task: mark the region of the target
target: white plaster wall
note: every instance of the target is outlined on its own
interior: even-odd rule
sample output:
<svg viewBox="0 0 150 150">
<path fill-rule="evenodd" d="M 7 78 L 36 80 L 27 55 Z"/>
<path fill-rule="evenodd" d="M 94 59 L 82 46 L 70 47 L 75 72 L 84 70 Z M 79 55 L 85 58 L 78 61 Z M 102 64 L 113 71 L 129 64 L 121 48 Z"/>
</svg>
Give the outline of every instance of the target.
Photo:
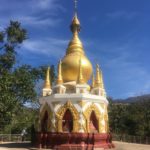
<svg viewBox="0 0 150 150">
<path fill-rule="evenodd" d="M 54 125 L 56 120 L 55 116 L 56 112 L 60 109 L 59 108 L 67 103 L 67 101 L 71 101 L 71 102 L 79 113 L 80 115 L 79 123 L 81 127 L 82 128 L 80 128 L 79 132 L 84 132 L 84 129 L 82 127 L 83 126 L 85 125 L 85 121 L 83 116 L 83 112 L 89 107 L 91 106 L 89 105 L 95 104 L 103 118 L 103 121 L 102 119 L 101 123 L 104 127 L 105 125 L 104 117 L 103 117 L 108 104 L 108 102 L 106 98 L 101 96 L 94 95 L 86 93 L 80 94 L 82 93 L 75 93 L 73 94 L 55 94 L 48 96 L 40 98 L 40 100 L 39 100 L 41 105 L 40 112 L 41 112 L 44 107 L 45 104 L 47 103 L 50 108 L 54 113 L 52 120 L 52 122 Z M 83 101 L 87 103 L 86 104 L 82 106 L 79 105 L 79 101 Z M 103 107 L 99 104 L 104 104 L 104 107 Z M 54 129 L 51 131 L 54 132 Z M 52 104 L 55 103 L 55 105 Z M 104 130 L 103 132 L 105 132 Z"/>
</svg>

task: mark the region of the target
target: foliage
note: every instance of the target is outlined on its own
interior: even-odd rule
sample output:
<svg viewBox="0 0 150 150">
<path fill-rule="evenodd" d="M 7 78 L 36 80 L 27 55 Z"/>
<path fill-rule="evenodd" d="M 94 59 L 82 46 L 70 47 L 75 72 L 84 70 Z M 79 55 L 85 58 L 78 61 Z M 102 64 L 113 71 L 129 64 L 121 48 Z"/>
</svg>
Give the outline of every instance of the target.
<svg viewBox="0 0 150 150">
<path fill-rule="evenodd" d="M 16 50 L 20 48 L 20 46 L 23 42 L 23 41 L 27 39 L 27 31 L 23 28 L 22 28 L 20 23 L 16 21 L 10 21 L 9 25 L 4 31 L 0 31 L 0 132 L 3 132 L 8 130 L 9 126 L 13 124 L 13 122 L 19 120 L 19 118 L 24 120 L 24 122 L 30 121 L 34 118 L 30 119 L 29 120 L 30 116 L 35 115 L 33 110 L 32 113 L 27 112 L 25 106 L 24 108 L 24 104 L 29 103 L 37 102 L 38 94 L 36 87 L 37 83 L 38 83 L 45 78 L 45 74 L 47 66 L 43 66 L 36 68 L 33 67 L 29 65 L 24 64 L 26 65 L 18 66 L 17 63 L 17 52 Z M 52 81 L 54 81 L 55 77 L 55 70 L 53 64 L 52 66 L 51 75 Z M 25 118 L 27 116 L 29 116 L 29 117 L 26 121 Z M 18 116 L 19 112 L 21 114 Z"/>
<path fill-rule="evenodd" d="M 136 98 L 138 97 L 132 98 L 132 100 L 131 101 L 127 100 L 127 102 L 123 101 L 117 101 L 117 102 L 111 99 L 112 101 L 109 107 L 109 113 L 110 129 L 111 129 L 113 133 L 122 134 L 136 135 L 143 136 L 148 136 L 150 137 L 150 97 L 148 96 L 143 96 Z"/>
</svg>

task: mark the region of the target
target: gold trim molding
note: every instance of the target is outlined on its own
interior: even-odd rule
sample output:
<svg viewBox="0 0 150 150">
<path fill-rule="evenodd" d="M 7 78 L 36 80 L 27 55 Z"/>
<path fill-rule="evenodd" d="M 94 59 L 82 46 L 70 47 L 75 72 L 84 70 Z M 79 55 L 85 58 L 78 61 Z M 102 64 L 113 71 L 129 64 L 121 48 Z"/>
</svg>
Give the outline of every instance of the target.
<svg viewBox="0 0 150 150">
<path fill-rule="evenodd" d="M 67 101 L 67 103 L 59 108 L 59 109 L 56 113 L 57 120 L 56 118 L 57 121 L 56 122 L 57 131 L 60 132 L 62 132 L 62 120 L 64 115 L 67 110 L 70 110 L 72 114 L 73 118 L 73 132 L 78 132 L 79 128 L 79 123 L 78 122 L 79 118 L 79 114 L 77 110 L 73 104 L 72 105 L 71 101 Z"/>
<path fill-rule="evenodd" d="M 87 101 L 82 100 L 77 103 L 82 107 L 86 106 L 84 105 L 87 104 Z"/>
<path fill-rule="evenodd" d="M 90 116 L 93 110 L 95 113 L 96 117 L 98 121 L 98 132 L 101 132 L 101 127 L 100 129 L 101 125 L 102 116 L 99 110 L 95 104 L 93 104 L 89 106 L 83 113 L 86 121 L 86 126 L 88 134 L 90 132 L 89 125 L 90 120 Z"/>
<path fill-rule="evenodd" d="M 47 111 L 48 115 L 48 124 L 47 122 L 48 126 L 47 128 L 48 130 L 49 131 L 50 131 L 52 127 L 52 123 L 51 122 L 52 116 L 53 114 L 51 109 L 49 105 L 46 103 L 42 109 L 40 113 L 40 131 L 41 129 L 41 123 L 46 111 Z"/>
</svg>

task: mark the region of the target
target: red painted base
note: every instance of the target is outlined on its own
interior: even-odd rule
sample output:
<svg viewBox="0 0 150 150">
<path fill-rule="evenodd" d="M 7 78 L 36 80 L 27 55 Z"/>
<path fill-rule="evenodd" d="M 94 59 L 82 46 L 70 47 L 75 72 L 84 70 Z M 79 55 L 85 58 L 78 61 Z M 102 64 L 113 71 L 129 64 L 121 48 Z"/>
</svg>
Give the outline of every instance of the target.
<svg viewBox="0 0 150 150">
<path fill-rule="evenodd" d="M 92 150 L 95 148 L 103 148 L 107 149 L 114 148 L 114 145 L 112 144 L 111 135 L 109 134 L 85 133 L 48 133 L 40 133 L 40 132 L 36 134 L 36 147 L 41 148 L 49 148 L 59 150 Z"/>
</svg>

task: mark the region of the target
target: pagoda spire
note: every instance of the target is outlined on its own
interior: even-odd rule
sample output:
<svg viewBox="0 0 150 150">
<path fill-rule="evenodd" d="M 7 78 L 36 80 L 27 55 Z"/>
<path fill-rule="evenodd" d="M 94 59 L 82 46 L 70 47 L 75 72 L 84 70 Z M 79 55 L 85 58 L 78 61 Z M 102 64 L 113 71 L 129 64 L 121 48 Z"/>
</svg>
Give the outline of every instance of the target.
<svg viewBox="0 0 150 150">
<path fill-rule="evenodd" d="M 63 83 L 62 72 L 62 67 L 61 66 L 62 64 L 61 59 L 58 65 L 58 71 L 57 84 L 62 84 Z"/>
<path fill-rule="evenodd" d="M 82 72 L 82 62 L 80 58 L 79 65 L 80 63 L 79 68 L 79 73 L 77 83 L 80 84 L 84 84 L 84 80 Z"/>
<path fill-rule="evenodd" d="M 84 54 L 84 50 L 83 45 L 79 38 L 78 33 L 79 33 L 81 29 L 80 22 L 77 15 L 77 0 L 74 0 L 74 10 L 75 8 L 74 12 L 74 16 L 72 20 L 72 22 L 70 26 L 71 31 L 73 35 L 73 36 L 68 46 L 66 54 L 75 53 L 73 52 L 78 52 L 80 54 Z"/>
<path fill-rule="evenodd" d="M 51 89 L 51 85 L 50 76 L 50 67 L 48 67 L 46 73 L 46 75 L 44 87 L 46 89 Z"/>
<path fill-rule="evenodd" d="M 83 45 L 79 37 L 79 33 L 81 28 L 79 18 L 78 20 L 77 11 L 77 0 L 73 0 L 74 4 L 75 11 L 74 9 L 74 14 L 70 27 L 72 33 L 72 37 L 70 41 L 66 50 L 66 55 L 63 57 L 62 62 L 62 75 L 64 84 L 66 82 L 78 81 L 79 69 L 79 60 L 81 59 L 83 63 L 82 64 L 82 74 L 85 82 L 87 82 L 90 78 L 93 70 L 91 62 L 88 59 L 85 54 Z"/>
</svg>

